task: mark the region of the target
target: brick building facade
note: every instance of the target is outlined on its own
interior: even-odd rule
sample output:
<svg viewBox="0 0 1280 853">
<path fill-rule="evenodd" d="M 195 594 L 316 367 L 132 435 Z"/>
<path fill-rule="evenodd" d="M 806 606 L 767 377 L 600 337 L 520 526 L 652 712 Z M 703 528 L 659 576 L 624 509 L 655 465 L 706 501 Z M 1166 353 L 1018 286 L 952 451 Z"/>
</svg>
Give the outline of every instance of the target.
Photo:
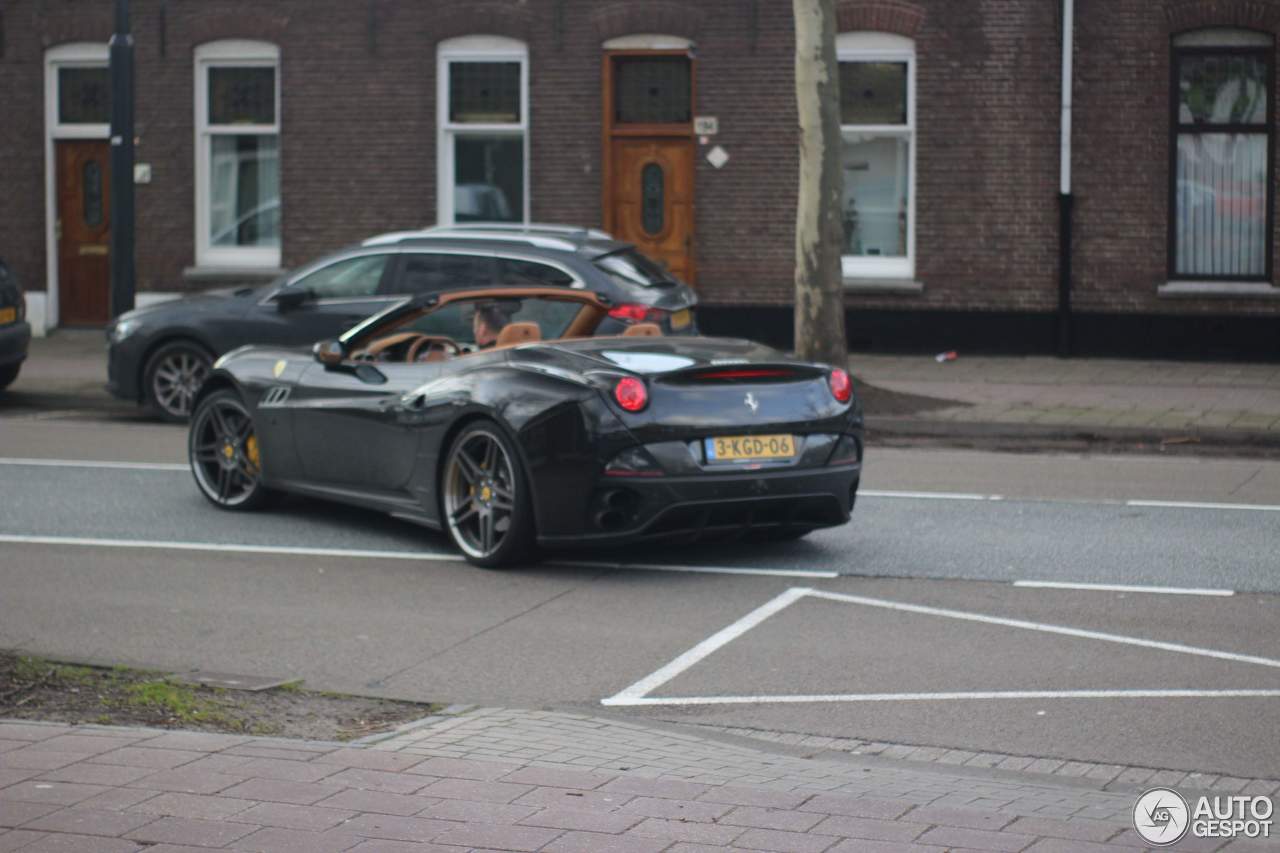
<svg viewBox="0 0 1280 853">
<path fill-rule="evenodd" d="M 463 149 L 441 107 L 449 46 L 523 63 L 524 108 L 506 133 L 523 142 L 523 189 L 502 200 L 514 218 L 598 226 L 611 223 L 611 138 L 606 126 L 606 56 L 641 56 L 651 49 L 690 56 L 692 114 L 718 120 L 715 136 L 682 131 L 692 148 L 690 257 L 708 328 L 785 342 L 790 333 L 797 162 L 792 6 L 783 0 L 135 0 L 137 162 L 149 167 L 149 182 L 136 185 L 139 299 L 262 277 L 375 233 L 421 227 L 458 212 L 458 185 L 441 205 L 441 180 L 464 183 L 458 162 L 512 148 Z M 849 238 L 845 268 L 851 337 L 856 346 L 1051 349 L 1059 304 L 1062 0 L 838 0 L 845 108 Z M 1274 38 L 1280 30 L 1280 0 L 1075 0 L 1072 307 L 1076 343 L 1083 350 L 1280 355 L 1280 291 L 1274 279 Z M 48 326 L 70 322 L 68 270 L 75 260 L 60 262 L 59 174 L 82 161 L 62 158 L 61 141 L 105 136 L 105 127 L 77 120 L 58 97 L 80 83 L 61 69 L 104 66 L 112 12 L 109 0 L 9 0 L 0 7 L 0 251 L 28 288 L 34 322 Z M 220 213 L 215 182 L 218 129 L 202 67 L 234 66 L 243 48 L 248 66 L 275 68 L 278 104 L 262 113 L 275 195 Z M 1229 103 L 1221 136 L 1200 138 L 1178 124 L 1181 90 L 1198 104 L 1207 77 Z M 229 215 L 233 233 L 266 216 L 279 217 L 272 251 L 220 253 L 218 228 Z M 1216 177 L 1194 154 L 1206 145 L 1232 148 Z M 720 168 L 708 156 L 716 147 L 729 156 Z"/>
</svg>

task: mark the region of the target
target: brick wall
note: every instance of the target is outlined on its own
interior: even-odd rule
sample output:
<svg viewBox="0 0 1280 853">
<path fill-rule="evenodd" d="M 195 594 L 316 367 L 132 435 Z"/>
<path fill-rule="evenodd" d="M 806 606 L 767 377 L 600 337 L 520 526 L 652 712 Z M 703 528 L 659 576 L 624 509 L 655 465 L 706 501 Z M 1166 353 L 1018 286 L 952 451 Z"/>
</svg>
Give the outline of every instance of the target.
<svg viewBox="0 0 1280 853">
<path fill-rule="evenodd" d="M 193 49 L 211 39 L 248 38 L 273 41 L 281 47 L 284 263 L 291 266 L 375 232 L 428 225 L 436 211 L 435 44 L 451 36 L 488 32 L 523 39 L 529 44 L 531 93 L 531 205 L 535 220 L 601 223 L 601 42 L 611 36 L 659 30 L 697 42 L 697 113 L 720 118 L 719 143 L 732 155 L 726 168 L 716 171 L 699 155 L 696 178 L 698 283 L 707 304 L 786 305 L 791 299 L 797 162 L 790 3 L 780 0 L 476 0 L 133 0 L 138 74 L 138 160 L 153 165 L 153 182 L 137 188 L 139 287 L 144 290 L 178 290 L 194 257 Z M 916 39 L 918 89 L 917 274 L 925 293 L 911 296 L 849 295 L 851 308 L 1047 312 L 1056 306 L 1060 16 L 1058 0 L 839 0 L 838 17 L 845 27 L 875 27 Z M 1075 167 L 1077 183 L 1076 307 L 1087 311 L 1260 313 L 1280 310 L 1279 304 L 1242 300 L 1160 301 L 1154 293 L 1166 273 L 1169 36 L 1172 30 L 1217 23 L 1271 28 L 1280 20 L 1280 0 L 1078 0 Z M 0 253 L 12 262 L 30 289 L 44 286 L 43 50 L 64 41 L 106 41 L 110 31 L 109 5 L 101 0 L 7 0 L 1 7 L 0 77 L 5 112 L 0 123 Z"/>
</svg>

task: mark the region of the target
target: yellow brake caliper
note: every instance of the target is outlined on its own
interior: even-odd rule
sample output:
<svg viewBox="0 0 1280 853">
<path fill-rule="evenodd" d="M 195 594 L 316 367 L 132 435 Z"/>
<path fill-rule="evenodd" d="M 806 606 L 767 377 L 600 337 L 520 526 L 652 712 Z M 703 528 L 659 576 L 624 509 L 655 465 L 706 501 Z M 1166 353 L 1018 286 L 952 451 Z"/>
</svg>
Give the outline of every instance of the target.
<svg viewBox="0 0 1280 853">
<path fill-rule="evenodd" d="M 251 435 L 246 439 L 245 446 L 245 452 L 248 460 L 255 474 L 260 471 L 260 455 L 258 442 L 255 435 Z"/>
</svg>

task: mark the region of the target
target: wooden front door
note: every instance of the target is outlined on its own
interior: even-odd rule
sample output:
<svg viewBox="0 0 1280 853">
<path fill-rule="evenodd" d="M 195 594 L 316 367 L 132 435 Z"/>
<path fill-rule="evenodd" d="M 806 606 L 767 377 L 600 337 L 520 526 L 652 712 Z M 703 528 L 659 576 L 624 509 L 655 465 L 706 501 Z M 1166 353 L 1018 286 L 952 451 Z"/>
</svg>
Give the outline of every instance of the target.
<svg viewBox="0 0 1280 853">
<path fill-rule="evenodd" d="M 648 256 L 666 265 L 671 272 L 684 281 L 693 281 L 692 245 L 694 220 L 693 185 L 695 147 L 692 139 L 620 137 L 613 140 L 612 175 L 612 231 L 619 239 L 633 243 Z"/>
<path fill-rule="evenodd" d="M 58 258 L 59 318 L 62 325 L 102 325 L 110 319 L 109 287 L 110 273 L 109 258 L 110 224 L 109 185 L 110 181 L 109 144 L 104 140 L 79 140 L 56 142 L 57 219 L 55 224 Z"/>
<path fill-rule="evenodd" d="M 633 243 L 644 253 L 664 265 L 679 278 L 692 284 L 696 277 L 694 243 L 695 213 L 694 193 L 696 149 L 693 134 L 693 106 L 695 102 L 695 62 L 688 50 L 625 50 L 607 52 L 603 60 L 605 161 L 603 195 L 605 227 L 618 238 Z"/>
</svg>

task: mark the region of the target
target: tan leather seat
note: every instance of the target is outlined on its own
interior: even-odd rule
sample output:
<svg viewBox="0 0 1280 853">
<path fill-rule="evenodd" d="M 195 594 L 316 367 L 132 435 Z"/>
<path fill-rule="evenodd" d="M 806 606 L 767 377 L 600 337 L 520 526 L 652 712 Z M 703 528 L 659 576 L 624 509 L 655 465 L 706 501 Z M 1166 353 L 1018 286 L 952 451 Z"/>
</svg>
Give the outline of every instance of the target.
<svg viewBox="0 0 1280 853">
<path fill-rule="evenodd" d="M 623 333 L 623 337 L 662 337 L 663 333 L 660 326 L 654 323 L 648 322 L 644 322 L 629 326 Z"/>
<path fill-rule="evenodd" d="M 533 322 L 513 322 L 504 327 L 498 336 L 494 344 L 495 347 L 502 347 L 541 341 L 542 337 L 538 324 Z"/>
</svg>

